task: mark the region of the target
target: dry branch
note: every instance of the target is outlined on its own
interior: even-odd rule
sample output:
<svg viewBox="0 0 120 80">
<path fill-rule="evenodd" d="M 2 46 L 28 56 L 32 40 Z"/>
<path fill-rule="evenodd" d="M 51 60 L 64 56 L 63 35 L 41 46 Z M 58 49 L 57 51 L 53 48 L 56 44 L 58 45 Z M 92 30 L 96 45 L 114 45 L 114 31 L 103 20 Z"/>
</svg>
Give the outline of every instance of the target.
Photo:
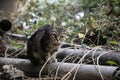
<svg viewBox="0 0 120 80">
<path fill-rule="evenodd" d="M 49 74 L 53 74 L 55 77 L 55 74 L 60 75 L 62 75 L 62 78 L 65 78 L 69 76 L 70 78 L 70 80 L 72 80 L 72 79 L 75 75 L 75 79 L 73 80 L 102 80 L 102 78 L 100 77 L 103 77 L 104 79 L 107 78 L 106 80 L 114 80 L 112 79 L 114 74 L 115 74 L 117 69 L 118 69 L 117 67 L 103 66 L 91 65 L 77 64 L 67 63 L 55 62 L 57 63 L 48 64 L 45 66 L 42 72 L 42 74 L 48 75 Z M 6 64 L 12 64 L 17 68 L 23 71 L 27 74 L 36 75 L 38 75 L 41 68 L 41 66 L 33 66 L 29 60 L 25 59 L 21 59 L 5 58 L 0 58 L 0 67 L 1 67 Z M 100 75 L 101 73 L 101 76 Z"/>
</svg>

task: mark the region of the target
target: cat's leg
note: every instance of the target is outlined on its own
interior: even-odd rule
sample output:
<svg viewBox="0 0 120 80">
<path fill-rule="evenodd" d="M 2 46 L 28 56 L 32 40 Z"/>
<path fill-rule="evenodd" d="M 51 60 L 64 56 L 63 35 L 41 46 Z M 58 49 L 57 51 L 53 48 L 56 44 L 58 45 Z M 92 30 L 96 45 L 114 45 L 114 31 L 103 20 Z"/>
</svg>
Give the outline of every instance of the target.
<svg viewBox="0 0 120 80">
<path fill-rule="evenodd" d="M 45 61 L 41 55 L 39 54 L 41 53 L 35 52 L 34 52 L 32 57 L 31 62 L 36 65 L 36 64 L 40 64 L 41 65 L 45 63 Z"/>
<path fill-rule="evenodd" d="M 47 55 L 45 57 L 44 61 L 48 63 L 52 63 L 50 61 L 50 53 L 46 53 Z"/>
<path fill-rule="evenodd" d="M 32 56 L 29 56 L 29 58 L 32 64 L 34 65 L 38 65 L 39 64 L 39 60 Z"/>
<path fill-rule="evenodd" d="M 51 55 L 51 62 L 54 63 L 52 62 L 57 62 L 56 56 L 56 52 L 53 52 L 55 53 Z"/>
<path fill-rule="evenodd" d="M 56 55 L 54 55 L 51 60 L 53 61 L 51 62 L 58 62 L 56 58 Z"/>
<path fill-rule="evenodd" d="M 46 60 L 48 64 L 50 63 L 57 62 L 56 55 L 51 55 L 49 52 L 47 56 L 46 55 Z"/>
</svg>

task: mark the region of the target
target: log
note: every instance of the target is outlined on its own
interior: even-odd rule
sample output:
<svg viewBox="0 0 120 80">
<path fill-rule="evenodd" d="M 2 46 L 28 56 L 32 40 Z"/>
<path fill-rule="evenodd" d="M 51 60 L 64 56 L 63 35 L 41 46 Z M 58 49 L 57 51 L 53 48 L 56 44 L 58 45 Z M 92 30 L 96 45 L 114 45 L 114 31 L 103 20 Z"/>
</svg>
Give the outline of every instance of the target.
<svg viewBox="0 0 120 80">
<path fill-rule="evenodd" d="M 113 76 L 114 77 L 116 73 L 119 69 L 118 67 L 106 66 L 91 65 L 79 64 L 67 63 L 57 62 L 55 63 L 47 64 L 43 69 L 41 73 L 42 75 L 45 74 L 43 75 L 53 74 L 54 76 L 58 75 L 62 75 L 62 79 L 59 80 L 65 80 L 68 76 L 69 78 L 67 79 L 72 80 L 74 77 L 74 80 L 113 80 Z M 33 66 L 29 60 L 25 59 L 21 59 L 7 58 L 0 58 L 0 66 L 2 70 L 2 66 L 6 64 L 11 64 L 17 68 L 25 72 L 25 74 L 33 74 L 31 75 L 35 74 L 39 75 L 40 70 L 42 67 L 41 65 L 37 66 Z"/>
<path fill-rule="evenodd" d="M 30 38 L 25 35 L 22 35 L 11 33 L 7 33 L 5 34 L 11 38 L 23 41 L 28 40 L 26 39 Z"/>
<path fill-rule="evenodd" d="M 73 62 L 77 57 L 78 59 L 76 61 L 77 63 L 80 59 L 80 58 L 84 58 L 83 61 L 86 59 L 90 61 L 90 63 L 94 63 L 93 62 L 97 64 L 100 63 L 98 64 L 105 65 L 110 65 L 105 62 L 110 61 L 111 61 L 115 62 L 117 66 L 120 65 L 120 52 L 110 51 L 112 50 L 107 51 L 103 50 L 104 51 L 100 50 L 94 50 L 80 49 L 75 50 L 73 49 L 63 49 L 65 50 L 61 50 L 57 55 L 57 57 L 59 61 L 63 61 L 64 60 L 66 62 Z"/>
</svg>

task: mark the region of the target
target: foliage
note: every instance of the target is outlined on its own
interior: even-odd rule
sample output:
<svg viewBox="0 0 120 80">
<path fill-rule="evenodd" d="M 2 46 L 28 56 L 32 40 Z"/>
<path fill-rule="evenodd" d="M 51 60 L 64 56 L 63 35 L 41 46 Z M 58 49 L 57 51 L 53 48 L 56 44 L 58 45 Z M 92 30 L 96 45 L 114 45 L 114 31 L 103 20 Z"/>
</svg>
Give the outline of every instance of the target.
<svg viewBox="0 0 120 80">
<path fill-rule="evenodd" d="M 29 35 L 42 25 L 49 24 L 54 22 L 59 26 L 63 27 L 68 28 L 68 36 L 67 42 L 74 42 L 79 44 L 83 44 L 96 45 L 103 45 L 115 47 L 120 47 L 119 40 L 120 42 L 120 1 L 118 0 L 73 0 L 35 0 L 33 1 L 28 1 L 30 2 L 27 13 L 22 20 L 23 20 L 22 24 L 25 23 L 27 23 L 23 26 L 26 27 L 27 24 L 27 28 L 27 30 L 25 27 L 24 31 L 25 34 Z M 21 34 L 23 32 L 22 30 Z M 82 39 L 81 37 L 82 35 Z"/>
<path fill-rule="evenodd" d="M 88 31 L 90 31 L 89 33 L 88 36 L 92 36 L 87 38 L 95 37 L 94 41 L 96 39 L 97 39 L 97 45 L 102 44 L 107 44 L 107 46 L 115 46 L 120 47 L 119 40 L 120 42 L 120 20 L 119 22 L 120 18 L 120 1 L 118 0 L 89 0 L 92 2 L 88 2 L 91 4 L 88 5 L 89 7 L 84 8 L 84 12 L 86 13 L 84 18 L 85 20 L 85 27 L 91 29 Z M 85 0 L 83 0 L 83 2 L 84 3 L 86 3 Z M 92 35 L 89 35 L 90 34 L 92 33 Z M 97 36 L 99 38 L 96 38 Z M 113 43 L 115 44 L 110 44 Z"/>
</svg>

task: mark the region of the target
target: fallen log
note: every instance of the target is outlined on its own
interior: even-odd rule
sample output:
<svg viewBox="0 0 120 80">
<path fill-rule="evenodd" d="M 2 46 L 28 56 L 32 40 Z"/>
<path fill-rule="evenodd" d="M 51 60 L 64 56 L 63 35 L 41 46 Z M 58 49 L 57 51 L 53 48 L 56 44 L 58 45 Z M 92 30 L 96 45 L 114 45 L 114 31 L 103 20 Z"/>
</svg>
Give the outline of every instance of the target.
<svg viewBox="0 0 120 80">
<path fill-rule="evenodd" d="M 74 62 L 72 61 L 77 62 L 79 62 L 81 59 L 82 58 L 84 63 L 84 60 L 86 63 L 90 63 L 94 64 L 92 63 L 96 64 L 107 65 L 111 65 L 106 63 L 107 61 L 111 61 L 115 62 L 117 66 L 120 65 L 120 52 L 110 51 L 112 50 L 107 51 L 103 50 L 104 51 L 100 50 L 95 50 L 81 49 L 73 50 L 75 49 L 63 49 L 65 50 L 61 50 L 57 55 L 58 60 L 60 61 L 69 62 Z M 114 63 L 113 65 L 115 65 Z M 86 60 L 88 61 L 85 61 Z"/>
<path fill-rule="evenodd" d="M 48 65 L 44 66 L 43 70 L 41 72 L 42 75 L 46 75 L 51 74 L 55 76 L 55 77 L 59 75 L 62 75 L 62 78 L 59 80 L 66 80 L 64 79 L 68 78 L 68 80 L 72 80 L 74 77 L 74 80 L 113 80 L 113 77 L 118 73 L 116 72 L 120 69 L 118 67 L 106 66 L 91 65 L 77 64 L 69 63 L 55 62 L 57 63 L 46 64 Z M 17 68 L 25 72 L 25 74 L 38 75 L 39 75 L 40 70 L 42 67 L 41 65 L 37 66 L 33 66 L 29 60 L 25 59 L 21 59 L 5 58 L 0 58 L 0 66 L 2 70 L 2 66 L 6 64 L 11 64 Z"/>
</svg>

